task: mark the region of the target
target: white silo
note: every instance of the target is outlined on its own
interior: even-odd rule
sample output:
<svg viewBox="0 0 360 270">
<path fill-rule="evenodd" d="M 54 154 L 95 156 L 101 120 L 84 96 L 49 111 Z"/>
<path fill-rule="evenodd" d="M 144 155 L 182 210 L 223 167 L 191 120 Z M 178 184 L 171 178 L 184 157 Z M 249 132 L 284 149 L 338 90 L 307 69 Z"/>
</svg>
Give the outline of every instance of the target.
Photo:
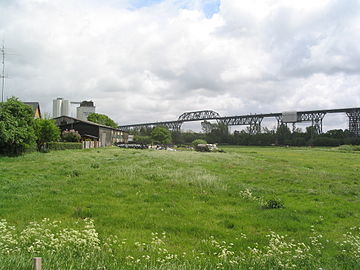
<svg viewBox="0 0 360 270">
<path fill-rule="evenodd" d="M 61 116 L 70 116 L 70 101 L 68 100 L 64 100 L 62 101 L 61 110 Z"/>
<path fill-rule="evenodd" d="M 54 100 L 53 101 L 53 118 L 55 118 L 61 116 L 61 111 L 62 103 L 63 99 L 62 98 L 58 98 Z"/>
</svg>

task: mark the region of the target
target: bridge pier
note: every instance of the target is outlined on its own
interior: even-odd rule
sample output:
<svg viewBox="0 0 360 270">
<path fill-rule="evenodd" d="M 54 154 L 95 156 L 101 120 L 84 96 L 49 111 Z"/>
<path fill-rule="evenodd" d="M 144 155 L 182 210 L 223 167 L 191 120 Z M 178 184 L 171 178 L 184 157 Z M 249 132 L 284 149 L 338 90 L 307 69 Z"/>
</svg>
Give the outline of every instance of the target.
<svg viewBox="0 0 360 270">
<path fill-rule="evenodd" d="M 346 112 L 346 113 L 349 119 L 349 131 L 355 135 L 356 136 L 360 136 L 360 110 L 352 110 L 354 111 Z"/>
<path fill-rule="evenodd" d="M 261 133 L 261 125 L 263 118 L 264 117 L 253 117 L 250 121 L 250 129 L 249 127 L 250 134 L 256 134 Z"/>
<path fill-rule="evenodd" d="M 280 116 L 275 116 L 275 117 L 277 121 L 277 125 L 276 129 L 280 129 L 278 128 L 283 124 L 282 115 L 278 115 Z"/>
</svg>

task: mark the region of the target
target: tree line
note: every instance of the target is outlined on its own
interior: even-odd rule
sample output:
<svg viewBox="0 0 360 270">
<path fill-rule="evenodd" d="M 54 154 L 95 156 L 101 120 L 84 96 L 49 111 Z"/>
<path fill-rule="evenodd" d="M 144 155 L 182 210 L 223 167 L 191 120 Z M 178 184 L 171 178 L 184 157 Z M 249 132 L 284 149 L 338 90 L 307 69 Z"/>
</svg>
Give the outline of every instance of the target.
<svg viewBox="0 0 360 270">
<path fill-rule="evenodd" d="M 282 124 L 276 129 L 263 128 L 261 133 L 253 134 L 251 133 L 249 128 L 240 131 L 236 131 L 231 134 L 227 126 L 221 122 L 217 123 L 211 123 L 207 121 L 201 122 L 202 132 L 195 132 L 189 131 L 185 132 L 173 131 L 168 131 L 170 135 L 168 139 L 173 144 L 190 144 L 195 140 L 200 139 L 210 143 L 229 144 L 233 145 L 266 146 L 277 145 L 282 146 L 286 145 L 293 146 L 337 146 L 345 144 L 360 145 L 360 138 L 356 136 L 347 130 L 338 129 L 330 130 L 322 134 L 317 134 L 315 128 L 311 126 L 306 128 L 306 130 L 296 129 L 292 132 L 286 124 Z M 143 143 L 150 143 L 154 141 L 153 138 L 152 133 L 154 129 L 168 130 L 164 127 L 148 128 L 143 128 L 132 130 L 136 142 Z"/>
</svg>

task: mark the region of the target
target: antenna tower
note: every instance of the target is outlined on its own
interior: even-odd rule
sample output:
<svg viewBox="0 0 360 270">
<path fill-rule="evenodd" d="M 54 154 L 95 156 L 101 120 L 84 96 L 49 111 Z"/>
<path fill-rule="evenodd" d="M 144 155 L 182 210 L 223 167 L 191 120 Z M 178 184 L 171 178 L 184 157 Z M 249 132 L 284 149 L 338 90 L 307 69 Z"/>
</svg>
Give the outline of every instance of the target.
<svg viewBox="0 0 360 270">
<path fill-rule="evenodd" d="M 1 100 L 3 104 L 4 101 L 4 94 L 5 78 L 5 50 L 4 41 L 1 48 L 2 64 L 2 70 L 1 79 L 2 83 L 1 90 Z"/>
</svg>

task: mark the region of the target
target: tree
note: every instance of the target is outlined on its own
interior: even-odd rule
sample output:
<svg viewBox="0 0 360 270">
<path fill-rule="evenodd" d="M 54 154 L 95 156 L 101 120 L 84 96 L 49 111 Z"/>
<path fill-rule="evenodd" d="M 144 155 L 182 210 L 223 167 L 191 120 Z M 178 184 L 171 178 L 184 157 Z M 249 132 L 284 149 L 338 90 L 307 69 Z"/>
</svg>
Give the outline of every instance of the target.
<svg viewBox="0 0 360 270">
<path fill-rule="evenodd" d="M 201 122 L 201 126 L 204 133 L 207 134 L 211 133 L 211 131 L 217 128 L 217 126 L 215 122 L 214 124 L 210 122 L 205 120 L 206 121 Z"/>
<path fill-rule="evenodd" d="M 99 124 L 109 126 L 115 128 L 117 128 L 118 125 L 110 118 L 107 115 L 95 113 L 90 113 L 88 117 L 88 121 L 94 122 Z"/>
<path fill-rule="evenodd" d="M 154 142 L 162 144 L 170 144 L 172 140 L 170 131 L 164 127 L 158 126 L 154 128 L 151 134 L 151 136 L 154 141 Z"/>
<path fill-rule="evenodd" d="M 136 135 L 134 136 L 134 140 L 136 143 L 145 144 L 151 144 L 152 140 L 150 136 L 146 136 Z"/>
<path fill-rule="evenodd" d="M 57 141 L 60 139 L 60 130 L 54 121 L 55 120 L 47 119 L 36 119 L 34 122 L 34 127 L 36 139 L 37 147 L 38 151 L 44 150 L 45 143 Z"/>
<path fill-rule="evenodd" d="M 33 111 L 31 107 L 21 102 L 16 98 L 12 97 L 5 102 L 0 105 L 0 153 L 8 155 L 18 155 L 24 152 L 26 147 L 34 143 L 35 139 L 33 124 L 34 118 Z"/>
<path fill-rule="evenodd" d="M 228 143 L 229 141 L 229 130 L 227 125 L 222 122 L 218 122 L 218 123 L 211 124 L 213 128 L 212 129 L 210 132 L 211 133 L 206 134 L 206 140 L 210 143 Z"/>
<path fill-rule="evenodd" d="M 279 145 L 283 145 L 288 144 L 291 138 L 291 132 L 289 128 L 288 128 L 286 124 L 282 123 L 277 129 L 276 133 L 277 143 Z"/>
</svg>

